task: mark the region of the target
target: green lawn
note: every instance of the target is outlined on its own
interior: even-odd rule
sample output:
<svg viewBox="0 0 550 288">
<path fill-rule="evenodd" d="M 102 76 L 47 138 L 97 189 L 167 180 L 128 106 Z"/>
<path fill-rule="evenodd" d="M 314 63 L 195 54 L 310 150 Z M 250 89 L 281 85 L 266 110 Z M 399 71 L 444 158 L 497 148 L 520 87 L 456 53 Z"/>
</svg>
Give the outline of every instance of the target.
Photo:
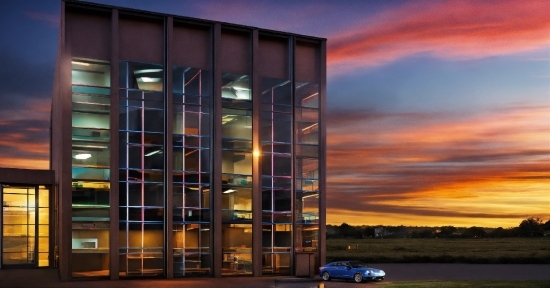
<svg viewBox="0 0 550 288">
<path fill-rule="evenodd" d="M 541 237 L 539 238 L 478 238 L 474 239 L 454 238 L 438 238 L 422 239 L 416 238 L 394 239 L 327 239 L 327 261 L 347 259 L 363 261 L 369 263 L 498 263 L 523 263 L 550 264 L 550 237 Z M 358 250 L 347 250 L 348 245 L 353 246 L 358 243 Z"/>
<path fill-rule="evenodd" d="M 503 288 L 511 287 L 534 288 L 546 288 L 550 287 L 550 281 L 544 280 L 515 281 L 506 281 L 468 280 L 466 281 L 414 281 L 392 282 L 385 282 L 375 283 L 376 287 L 393 288 L 443 288 L 441 287 L 450 288 L 468 288 L 473 287 L 477 288 L 480 287 Z"/>
</svg>

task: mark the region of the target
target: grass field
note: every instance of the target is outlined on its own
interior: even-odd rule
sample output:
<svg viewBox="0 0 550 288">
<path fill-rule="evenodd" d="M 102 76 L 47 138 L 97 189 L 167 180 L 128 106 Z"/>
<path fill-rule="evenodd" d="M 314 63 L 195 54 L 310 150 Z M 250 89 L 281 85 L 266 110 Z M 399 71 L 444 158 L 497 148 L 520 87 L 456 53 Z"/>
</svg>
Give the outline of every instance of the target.
<svg viewBox="0 0 550 288">
<path fill-rule="evenodd" d="M 550 237 L 541 237 L 539 238 L 476 238 L 472 239 L 456 238 L 438 238 L 422 239 L 416 238 L 394 239 L 327 239 L 327 261 L 342 260 L 358 260 L 370 263 L 476 263 L 509 264 L 513 263 L 522 264 L 550 264 Z M 348 244 L 354 248 L 354 244 L 358 244 L 358 250 L 347 250 Z"/>
<path fill-rule="evenodd" d="M 544 288 L 550 287 L 550 281 L 542 280 L 520 281 L 479 281 L 469 280 L 467 281 L 414 281 L 392 282 L 380 282 L 372 286 L 388 288 L 433 288 L 439 288 L 443 287 L 448 288 L 468 288 L 473 287 L 477 288 L 480 287 L 503 288 L 513 287 L 514 288 L 518 287 L 527 288 Z"/>
</svg>

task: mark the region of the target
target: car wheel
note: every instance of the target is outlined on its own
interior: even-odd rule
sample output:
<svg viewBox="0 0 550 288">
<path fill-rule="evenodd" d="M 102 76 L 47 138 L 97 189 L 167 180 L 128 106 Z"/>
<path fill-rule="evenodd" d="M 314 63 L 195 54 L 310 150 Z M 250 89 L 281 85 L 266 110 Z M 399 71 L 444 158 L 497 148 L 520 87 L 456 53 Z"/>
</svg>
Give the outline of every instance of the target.
<svg viewBox="0 0 550 288">
<path fill-rule="evenodd" d="M 322 274 L 322 278 L 324 281 L 328 281 L 330 280 L 330 276 L 328 272 L 323 272 Z"/>
<path fill-rule="evenodd" d="M 357 283 L 361 283 L 363 281 L 363 277 L 362 274 L 358 273 L 357 272 L 354 276 L 354 281 Z"/>
</svg>

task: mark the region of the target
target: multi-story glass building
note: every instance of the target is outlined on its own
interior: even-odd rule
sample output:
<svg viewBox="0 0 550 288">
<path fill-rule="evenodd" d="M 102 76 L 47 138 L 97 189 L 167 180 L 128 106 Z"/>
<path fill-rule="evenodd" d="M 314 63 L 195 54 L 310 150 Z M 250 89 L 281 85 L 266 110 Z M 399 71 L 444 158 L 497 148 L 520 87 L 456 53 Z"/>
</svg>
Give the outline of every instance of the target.
<svg viewBox="0 0 550 288">
<path fill-rule="evenodd" d="M 325 241 L 325 148 L 326 39 L 244 26 L 67 0 L 62 2 L 59 43 L 52 108 L 51 164 L 55 174 L 55 262 L 63 280 L 101 276 L 113 279 L 144 276 L 177 277 L 200 275 L 216 277 L 234 275 L 296 275 L 324 261 Z"/>
</svg>

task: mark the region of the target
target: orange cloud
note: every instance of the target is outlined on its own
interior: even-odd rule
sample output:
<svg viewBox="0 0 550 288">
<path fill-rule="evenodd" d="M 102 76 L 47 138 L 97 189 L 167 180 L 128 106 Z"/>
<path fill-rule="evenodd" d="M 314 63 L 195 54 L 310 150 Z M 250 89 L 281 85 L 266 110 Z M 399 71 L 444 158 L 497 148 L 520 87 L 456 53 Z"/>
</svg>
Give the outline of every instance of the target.
<svg viewBox="0 0 550 288">
<path fill-rule="evenodd" d="M 25 169 L 49 169 L 49 159 L 45 158 L 37 159 L 27 158 L 27 159 L 16 157 L 9 157 L 3 156 L 0 160 L 0 167 L 18 168 Z"/>
<path fill-rule="evenodd" d="M 372 18 L 352 26 L 345 32 L 329 37 L 329 42 L 327 59 L 331 69 L 337 73 L 363 67 L 379 65 L 404 57 L 422 53 L 443 58 L 458 58 L 473 59 L 490 56 L 503 55 L 539 49 L 550 45 L 550 2 L 543 0 L 523 1 L 519 0 L 499 1 L 457 1 L 414 1 L 401 7 L 383 12 Z"/>
<path fill-rule="evenodd" d="M 24 101 L 23 105 L 18 109 L 9 109 L 2 111 L 2 119 L 0 119 L 0 133 L 2 136 L 0 139 L 0 167 L 22 168 L 35 169 L 47 169 L 49 166 L 49 133 L 50 99 L 42 99 L 38 98 L 31 101 Z"/>
<path fill-rule="evenodd" d="M 550 198 L 547 191 L 550 186 L 550 143 L 549 106 L 519 106 L 499 108 L 479 114 L 467 115 L 454 115 L 450 113 L 426 113 L 384 114 L 371 111 L 351 113 L 330 113 L 328 131 L 328 172 L 327 211 L 329 223 L 338 224 L 344 221 L 351 224 L 462 225 L 469 223 L 486 226 L 516 226 L 522 220 L 532 215 L 546 219 L 550 217 Z M 357 210 L 372 217 L 351 217 Z"/>
</svg>

